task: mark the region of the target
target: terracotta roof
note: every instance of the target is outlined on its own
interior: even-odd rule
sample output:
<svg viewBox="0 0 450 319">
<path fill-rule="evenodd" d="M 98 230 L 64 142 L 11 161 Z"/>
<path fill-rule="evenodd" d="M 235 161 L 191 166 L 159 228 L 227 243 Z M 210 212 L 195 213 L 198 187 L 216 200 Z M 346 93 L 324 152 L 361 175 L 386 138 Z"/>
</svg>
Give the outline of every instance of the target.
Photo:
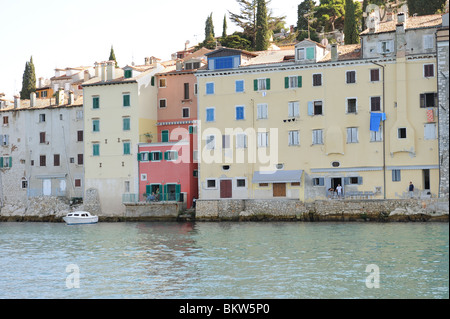
<svg viewBox="0 0 450 319">
<path fill-rule="evenodd" d="M 55 104 L 55 98 L 51 98 L 36 99 L 34 107 L 30 107 L 30 100 L 20 100 L 20 106 L 16 109 L 14 109 L 14 102 L 11 101 L 10 105 L 6 108 L 2 108 L 0 111 L 25 110 L 45 109 L 49 108 L 54 109 L 58 108 L 71 107 L 83 106 L 83 96 L 78 96 L 72 104 L 67 104 L 67 95 L 64 99 L 65 104 L 59 106 Z"/>
<path fill-rule="evenodd" d="M 251 59 L 242 65 L 242 66 L 246 66 L 262 64 L 280 63 L 281 62 L 286 61 L 286 56 L 291 56 L 295 55 L 295 50 L 274 50 L 270 51 L 264 51 L 254 52 L 259 54 L 255 57 Z"/>
<path fill-rule="evenodd" d="M 406 19 L 405 28 L 406 30 L 411 29 L 430 27 L 436 27 L 442 25 L 442 14 L 434 14 L 436 15 L 415 16 L 407 17 Z M 375 33 L 392 32 L 396 30 L 397 20 L 381 22 L 380 21 L 378 29 Z M 368 29 L 367 29 L 360 33 L 360 35 L 372 34 Z"/>
<path fill-rule="evenodd" d="M 351 44 L 349 45 L 345 45 L 339 46 L 337 47 L 338 53 L 338 61 L 351 60 L 353 60 L 361 58 L 362 51 L 361 49 L 361 45 L 359 44 Z M 331 61 L 331 52 L 327 52 L 327 54 L 318 62 L 327 62 Z"/>
</svg>

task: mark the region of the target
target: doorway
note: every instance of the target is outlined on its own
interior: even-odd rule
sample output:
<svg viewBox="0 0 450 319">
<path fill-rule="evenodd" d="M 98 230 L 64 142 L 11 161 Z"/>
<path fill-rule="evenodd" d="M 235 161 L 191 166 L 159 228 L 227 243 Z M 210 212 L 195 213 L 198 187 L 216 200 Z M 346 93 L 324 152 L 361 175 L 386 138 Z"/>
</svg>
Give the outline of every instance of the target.
<svg viewBox="0 0 450 319">
<path fill-rule="evenodd" d="M 273 197 L 286 197 L 286 183 L 273 183 Z"/>
<path fill-rule="evenodd" d="M 232 196 L 232 180 L 220 180 L 220 198 L 231 198 Z"/>
<path fill-rule="evenodd" d="M 50 179 L 44 179 L 43 182 L 43 195 L 45 196 L 49 196 L 51 195 L 52 187 L 52 183 Z"/>
<path fill-rule="evenodd" d="M 331 178 L 331 189 L 332 187 L 335 191 L 336 189 L 339 184 L 342 188 L 343 187 L 342 178 L 338 177 L 340 178 Z"/>
<path fill-rule="evenodd" d="M 424 190 L 430 190 L 430 170 L 428 169 L 423 169 L 423 180 Z"/>
</svg>

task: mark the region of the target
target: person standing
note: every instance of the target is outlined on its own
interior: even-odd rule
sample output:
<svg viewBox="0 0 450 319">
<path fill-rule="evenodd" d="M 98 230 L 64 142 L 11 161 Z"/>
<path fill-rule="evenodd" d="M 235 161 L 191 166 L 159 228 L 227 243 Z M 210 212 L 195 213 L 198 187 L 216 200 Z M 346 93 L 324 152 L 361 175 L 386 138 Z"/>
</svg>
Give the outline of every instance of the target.
<svg viewBox="0 0 450 319">
<path fill-rule="evenodd" d="M 410 198 L 413 198 L 414 192 L 414 186 L 412 182 L 410 180 L 409 188 L 409 192 Z"/>
<path fill-rule="evenodd" d="M 342 192 L 342 187 L 339 183 L 338 186 L 336 188 L 338 198 L 341 198 Z"/>
</svg>

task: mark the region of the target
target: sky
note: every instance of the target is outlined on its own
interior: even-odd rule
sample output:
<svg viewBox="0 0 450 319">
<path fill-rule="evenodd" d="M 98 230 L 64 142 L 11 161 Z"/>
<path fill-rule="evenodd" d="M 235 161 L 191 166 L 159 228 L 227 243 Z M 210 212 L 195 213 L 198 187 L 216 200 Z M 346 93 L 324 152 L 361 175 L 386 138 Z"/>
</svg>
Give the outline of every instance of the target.
<svg viewBox="0 0 450 319">
<path fill-rule="evenodd" d="M 227 15 L 227 34 L 242 30 L 229 19 L 228 11 L 239 14 L 240 8 L 236 0 L 158 0 L 79 0 L 75 1 L 63 0 L 0 0 L 0 93 L 5 93 L 7 98 L 11 99 L 21 91 L 22 78 L 26 63 L 32 55 L 36 73 L 36 80 L 40 77 L 49 78 L 55 75 L 55 68 L 86 66 L 93 66 L 95 62 L 108 60 L 112 45 L 120 68 L 133 63 L 137 65 L 144 64 L 144 57 L 154 56 L 164 61 L 171 59 L 171 54 L 184 49 L 186 40 L 190 42 L 189 47 L 204 41 L 204 31 L 206 18 L 212 13 L 215 35 L 221 36 L 224 15 Z M 303 0 L 272 0 L 268 6 L 275 16 L 286 16 L 286 29 L 291 25 L 296 25 L 298 4 Z"/>
</svg>

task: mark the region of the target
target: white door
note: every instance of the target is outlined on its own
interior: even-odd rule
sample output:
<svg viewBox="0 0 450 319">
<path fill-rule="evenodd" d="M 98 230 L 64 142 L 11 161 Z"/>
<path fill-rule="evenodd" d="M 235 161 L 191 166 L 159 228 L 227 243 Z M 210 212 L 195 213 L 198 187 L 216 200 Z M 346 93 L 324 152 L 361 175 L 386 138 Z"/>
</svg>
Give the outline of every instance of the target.
<svg viewBox="0 0 450 319">
<path fill-rule="evenodd" d="M 66 191 L 66 181 L 64 180 L 60 180 L 59 190 L 60 194 L 58 195 L 63 196 L 64 196 Z"/>
<path fill-rule="evenodd" d="M 46 196 L 50 196 L 51 194 L 51 180 L 49 179 L 44 179 L 43 182 L 43 195 Z"/>
</svg>

